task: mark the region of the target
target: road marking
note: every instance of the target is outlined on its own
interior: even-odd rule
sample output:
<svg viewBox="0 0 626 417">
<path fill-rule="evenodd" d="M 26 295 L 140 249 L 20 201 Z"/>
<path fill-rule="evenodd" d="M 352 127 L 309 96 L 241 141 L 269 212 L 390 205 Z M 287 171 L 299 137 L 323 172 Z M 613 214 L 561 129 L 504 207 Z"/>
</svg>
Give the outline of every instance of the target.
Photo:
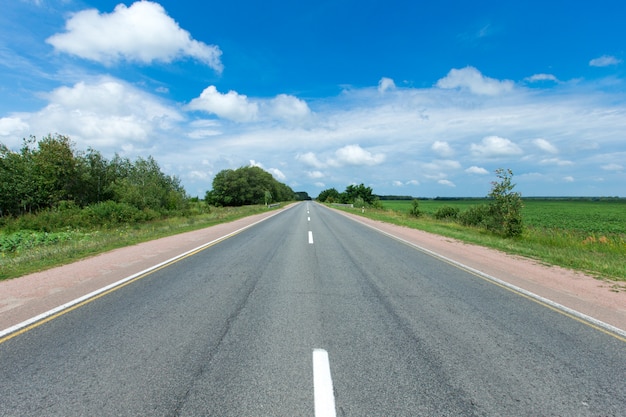
<svg viewBox="0 0 626 417">
<path fill-rule="evenodd" d="M 309 217 L 307 219 L 310 223 L 310 217 Z"/>
<path fill-rule="evenodd" d="M 327 351 L 322 349 L 313 349 L 313 365 L 314 387 L 314 399 L 315 417 L 336 417 L 334 393 L 329 362 L 329 357 Z"/>
<path fill-rule="evenodd" d="M 313 236 L 312 231 L 309 231 L 308 234 L 308 240 L 309 244 L 313 244 Z"/>
</svg>

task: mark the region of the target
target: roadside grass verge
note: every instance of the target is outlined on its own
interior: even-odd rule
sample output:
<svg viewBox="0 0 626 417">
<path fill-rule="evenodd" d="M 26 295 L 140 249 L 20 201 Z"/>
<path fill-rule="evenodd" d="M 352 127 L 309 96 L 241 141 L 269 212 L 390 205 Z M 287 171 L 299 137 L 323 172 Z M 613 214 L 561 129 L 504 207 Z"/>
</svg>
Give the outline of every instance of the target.
<svg viewBox="0 0 626 417">
<path fill-rule="evenodd" d="M 556 228 L 526 226 L 521 236 L 514 238 L 504 238 L 493 234 L 483 229 L 463 226 L 453 221 L 435 219 L 428 214 L 417 218 L 405 212 L 394 209 L 366 209 L 364 213 L 359 209 L 339 208 L 338 209 L 372 219 L 420 230 L 499 250 L 511 254 L 527 257 L 548 265 L 555 265 L 587 273 L 599 279 L 626 282 L 626 235 L 622 233 L 597 233 Z"/>
<path fill-rule="evenodd" d="M 186 216 L 173 217 L 142 223 L 125 224 L 107 228 L 85 229 L 72 229 L 56 232 L 19 231 L 14 233 L 0 233 L 0 280 L 9 279 L 61 265 L 111 250 L 164 237 L 208 227 L 267 211 L 266 207 L 262 205 L 251 206 L 211 208 L 210 212 Z"/>
</svg>

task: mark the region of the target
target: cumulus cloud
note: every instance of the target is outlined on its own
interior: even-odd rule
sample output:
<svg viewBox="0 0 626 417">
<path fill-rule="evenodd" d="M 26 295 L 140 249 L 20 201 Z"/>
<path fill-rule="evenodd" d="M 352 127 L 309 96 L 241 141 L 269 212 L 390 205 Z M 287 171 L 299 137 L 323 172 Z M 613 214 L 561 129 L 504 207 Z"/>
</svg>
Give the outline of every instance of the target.
<svg viewBox="0 0 626 417">
<path fill-rule="evenodd" d="M 154 61 L 169 62 L 181 57 L 191 57 L 209 66 L 219 73 L 223 68 L 220 58 L 222 53 L 219 47 L 194 40 L 188 32 L 184 30 L 169 16 L 160 4 L 148 1 L 138 1 L 128 7 L 123 4 L 117 5 L 112 13 L 100 13 L 93 8 L 73 14 L 66 22 L 65 32 L 53 35 L 46 40 L 55 50 L 108 65 L 123 60 L 148 64 Z"/>
<path fill-rule="evenodd" d="M 358 145 L 348 145 L 339 149 L 335 153 L 336 158 L 329 162 L 333 166 L 356 165 L 362 165 L 371 166 L 381 164 L 385 159 L 385 155 L 380 153 L 374 154 L 362 148 Z"/>
<path fill-rule="evenodd" d="M 326 167 L 326 164 L 319 160 L 316 155 L 312 152 L 306 152 L 308 153 L 301 154 L 297 154 L 295 159 L 301 162 L 310 167 L 317 168 L 322 168 Z"/>
<path fill-rule="evenodd" d="M 243 123 L 261 121 L 276 120 L 293 124 L 298 124 L 308 121 L 312 113 L 306 102 L 294 96 L 281 93 L 272 99 L 251 99 L 244 95 L 232 90 L 227 93 L 220 93 L 215 86 L 211 85 L 204 90 L 199 97 L 195 98 L 186 106 L 187 110 L 202 111 L 213 114 L 221 118 Z"/>
<path fill-rule="evenodd" d="M 18 117 L 4 117 L 0 119 L 0 136 L 8 136 L 19 135 L 28 130 L 29 126 L 28 124 Z"/>
<path fill-rule="evenodd" d="M 454 69 L 450 70 L 446 77 L 439 80 L 436 84 L 437 87 L 444 89 L 455 89 L 459 88 L 463 90 L 467 90 L 475 94 L 480 95 L 494 96 L 512 91 L 514 87 L 514 83 L 509 80 L 502 80 L 502 81 L 484 76 L 474 67 L 469 66 L 461 69 Z"/>
<path fill-rule="evenodd" d="M 292 122 L 297 122 L 306 120 L 311 115 L 311 111 L 305 101 L 301 100 L 294 96 L 284 94 L 280 94 L 268 102 L 268 114 L 275 119 L 281 119 Z"/>
<path fill-rule="evenodd" d="M 190 110 L 196 110 L 203 111 L 214 114 L 220 117 L 238 122 L 249 122 L 257 119 L 259 110 L 257 104 L 249 101 L 246 95 L 241 95 L 234 91 L 223 94 L 218 91 L 215 86 L 211 85 L 204 90 L 199 97 L 192 100 L 187 107 Z"/>
<path fill-rule="evenodd" d="M 392 90 L 396 89 L 396 86 L 392 78 L 382 77 L 378 84 L 378 90 L 380 93 L 384 93 L 385 91 Z"/>
<path fill-rule="evenodd" d="M 100 147 L 121 147 L 125 145 L 127 149 L 133 149 L 134 143 L 146 143 L 154 132 L 167 130 L 185 118 L 180 113 L 155 97 L 121 80 L 109 77 L 104 77 L 90 82 L 79 82 L 72 86 L 62 86 L 42 96 L 50 103 L 38 112 L 23 115 L 22 123 L 30 125 L 30 134 L 43 135 L 53 132 L 59 132 L 69 136 L 74 140 L 101 150 Z"/>
<path fill-rule="evenodd" d="M 470 150 L 474 156 L 484 158 L 489 158 L 513 156 L 519 155 L 523 153 L 522 149 L 517 145 L 508 139 L 497 136 L 489 136 L 482 139 L 482 140 L 479 144 L 471 143 Z"/>
<path fill-rule="evenodd" d="M 442 179 L 437 181 L 438 184 L 450 187 L 456 187 L 456 185 L 451 181 L 446 179 Z"/>
<path fill-rule="evenodd" d="M 471 166 L 465 170 L 465 172 L 470 174 L 485 175 L 489 173 L 486 169 L 481 167 L 475 166 Z"/>
<path fill-rule="evenodd" d="M 621 64 L 622 60 L 610 55 L 603 55 L 603 56 L 590 60 L 589 65 L 595 67 L 604 67 L 616 65 Z"/>
<path fill-rule="evenodd" d="M 447 142 L 443 141 L 436 141 L 432 144 L 431 149 L 438 154 L 445 157 L 448 157 L 454 154 L 454 152 L 450 145 Z"/>
<path fill-rule="evenodd" d="M 533 144 L 543 151 L 554 154 L 558 153 L 558 149 L 548 141 L 542 138 L 537 138 L 532 141 Z"/>
<path fill-rule="evenodd" d="M 287 177 L 286 176 L 282 171 L 276 168 L 269 168 L 267 171 L 271 173 L 274 178 L 278 181 L 285 181 Z"/>
</svg>

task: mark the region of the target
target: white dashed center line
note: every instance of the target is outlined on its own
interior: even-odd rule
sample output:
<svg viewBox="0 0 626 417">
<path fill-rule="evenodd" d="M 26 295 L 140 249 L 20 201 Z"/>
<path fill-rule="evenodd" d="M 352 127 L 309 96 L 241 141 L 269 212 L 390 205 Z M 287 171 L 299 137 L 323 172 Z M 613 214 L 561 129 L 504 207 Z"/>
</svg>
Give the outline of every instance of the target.
<svg viewBox="0 0 626 417">
<path fill-rule="evenodd" d="M 322 349 L 313 349 L 313 362 L 314 392 L 315 417 L 335 417 L 336 413 L 333 386 L 330 369 L 329 358 L 327 351 Z"/>
</svg>

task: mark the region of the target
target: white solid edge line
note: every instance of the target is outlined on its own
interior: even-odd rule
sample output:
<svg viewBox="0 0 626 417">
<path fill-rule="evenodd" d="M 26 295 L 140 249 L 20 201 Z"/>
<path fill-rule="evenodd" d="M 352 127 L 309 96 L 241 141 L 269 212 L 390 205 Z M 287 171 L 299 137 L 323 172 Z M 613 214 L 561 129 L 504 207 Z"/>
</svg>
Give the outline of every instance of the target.
<svg viewBox="0 0 626 417">
<path fill-rule="evenodd" d="M 284 209 L 274 213 L 267 217 L 211 241 L 146 269 L 129 276 L 111 284 L 68 302 L 22 322 L 0 331 L 0 338 L 7 336 L 28 326 L 58 313 L 64 310 L 72 307 L 109 290 L 159 268 L 167 264 L 171 263 L 192 253 L 203 249 L 237 234 L 266 220 L 284 211 Z"/>
<path fill-rule="evenodd" d="M 563 305 L 507 282 L 468 266 L 462 263 L 449 258 L 394 235 L 384 231 L 366 223 L 348 216 L 344 216 L 354 221 L 399 241 L 414 247 L 419 250 L 429 255 L 443 260 L 460 268 L 471 272 L 493 282 L 545 304 L 551 307 L 569 314 L 577 318 L 588 322 L 605 330 L 616 334 L 622 337 L 626 338 L 626 331 Z"/>
<path fill-rule="evenodd" d="M 313 365 L 314 387 L 314 399 L 315 417 L 335 417 L 336 413 L 333 387 L 330 369 L 329 359 L 327 351 L 322 349 L 313 349 Z"/>
</svg>

